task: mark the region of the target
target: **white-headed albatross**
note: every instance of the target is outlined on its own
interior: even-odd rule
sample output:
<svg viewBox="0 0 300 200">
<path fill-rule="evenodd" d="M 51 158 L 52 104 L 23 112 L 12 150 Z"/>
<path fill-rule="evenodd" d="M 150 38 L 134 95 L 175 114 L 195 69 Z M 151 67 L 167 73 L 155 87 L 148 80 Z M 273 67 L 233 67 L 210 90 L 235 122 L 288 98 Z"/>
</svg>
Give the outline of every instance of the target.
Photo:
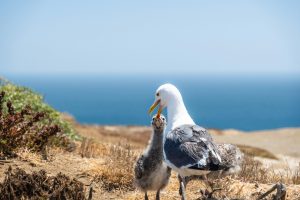
<svg viewBox="0 0 300 200">
<path fill-rule="evenodd" d="M 168 124 L 165 131 L 164 142 L 164 158 L 167 165 L 177 172 L 178 172 L 180 183 L 182 199 L 185 199 L 185 177 L 197 175 L 205 175 L 217 171 L 227 171 L 231 168 L 236 166 L 227 163 L 234 163 L 232 162 L 223 162 L 218 149 L 211 136 L 206 129 L 196 125 L 192 118 L 190 116 L 184 104 L 183 99 L 178 89 L 173 84 L 163 84 L 156 91 L 154 104 L 150 107 L 149 112 L 150 113 L 154 110 L 156 106 L 159 106 L 157 114 L 158 118 L 164 108 L 167 108 L 167 118 Z"/>
</svg>

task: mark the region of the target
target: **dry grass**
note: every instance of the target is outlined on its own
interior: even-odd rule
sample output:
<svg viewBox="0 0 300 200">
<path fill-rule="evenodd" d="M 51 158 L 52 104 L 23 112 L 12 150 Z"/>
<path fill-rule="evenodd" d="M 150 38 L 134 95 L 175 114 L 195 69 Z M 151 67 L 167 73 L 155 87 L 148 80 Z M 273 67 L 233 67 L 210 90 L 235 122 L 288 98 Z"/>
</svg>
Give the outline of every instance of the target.
<svg viewBox="0 0 300 200">
<path fill-rule="evenodd" d="M 42 158 L 41 155 L 31 151 L 32 150 L 30 150 L 26 148 L 22 148 L 24 149 L 20 149 L 15 153 L 18 155 L 18 159 L 22 161 L 30 163 L 31 166 L 36 166 L 42 162 Z M 49 158 L 49 156 L 47 157 Z M 51 159 L 47 159 L 49 160 Z"/>
<path fill-rule="evenodd" d="M 109 154 L 109 152 L 106 145 L 99 143 L 95 142 L 95 140 L 90 138 L 83 138 L 82 142 L 81 142 L 79 150 L 79 154 L 84 158 L 95 158 L 101 156 L 105 156 Z"/>
<path fill-rule="evenodd" d="M 299 162 L 299 166 L 296 170 L 292 170 L 288 167 L 287 167 L 282 171 L 277 171 L 271 168 L 267 168 L 262 165 L 262 163 L 249 156 L 245 156 L 245 160 L 243 164 L 242 165 L 242 169 L 241 171 L 238 175 L 237 179 L 243 181 L 243 182 L 258 183 L 271 184 L 279 182 L 281 182 L 285 184 L 300 184 L 300 164 Z"/>
<path fill-rule="evenodd" d="M 101 182 L 102 186 L 106 191 L 110 191 L 118 189 L 125 190 L 126 191 L 134 189 L 133 182 L 133 166 L 136 160 L 136 155 L 132 150 L 130 145 L 118 143 L 120 144 L 110 146 L 110 153 L 106 160 L 106 164 L 96 167 L 90 171 L 95 175 L 95 180 Z"/>
<path fill-rule="evenodd" d="M 231 178 L 232 177 L 226 177 L 222 179 L 218 179 L 210 181 L 209 180 L 209 184 L 205 186 L 207 187 L 206 188 L 204 193 L 203 189 L 200 195 L 199 200 L 201 199 L 206 200 L 204 199 L 209 199 L 208 197 L 218 200 L 219 199 L 247 199 L 243 191 L 244 191 L 244 185 L 240 185 L 236 184 L 236 180 Z M 209 197 L 207 194 L 209 194 L 210 193 Z"/>
<path fill-rule="evenodd" d="M 300 164 L 299 162 L 298 168 L 293 172 L 292 177 L 291 179 L 293 184 L 297 184 L 300 185 Z"/>
<path fill-rule="evenodd" d="M 244 182 L 252 182 L 269 183 L 270 181 L 270 171 L 267 169 L 263 167 L 262 163 L 256 160 L 254 160 L 254 158 L 249 156 L 245 156 L 245 159 L 242 165 L 242 167 L 241 171 L 238 176 L 238 180 L 239 179 Z"/>
<path fill-rule="evenodd" d="M 84 174 L 92 178 L 94 183 L 99 183 L 104 191 L 120 191 L 118 192 L 126 191 L 130 191 L 134 190 L 133 181 L 133 166 L 136 160 L 136 154 L 131 145 L 128 145 L 125 141 L 115 144 L 108 142 L 106 138 L 100 142 L 92 138 L 88 138 L 84 137 L 82 141 L 77 143 L 77 153 L 83 158 L 87 158 L 91 166 Z M 103 163 L 95 165 L 93 165 L 95 159 L 99 159 L 103 160 Z"/>
</svg>

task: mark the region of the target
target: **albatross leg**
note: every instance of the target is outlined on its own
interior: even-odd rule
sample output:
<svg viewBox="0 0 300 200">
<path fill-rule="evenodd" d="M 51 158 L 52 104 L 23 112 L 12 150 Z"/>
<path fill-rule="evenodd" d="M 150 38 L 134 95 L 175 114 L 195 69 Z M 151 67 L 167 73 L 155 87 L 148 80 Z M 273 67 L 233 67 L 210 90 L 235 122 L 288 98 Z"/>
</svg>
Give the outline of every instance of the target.
<svg viewBox="0 0 300 200">
<path fill-rule="evenodd" d="M 182 177 L 184 178 L 180 177 L 179 173 L 178 175 L 179 187 L 179 194 L 182 195 L 182 187 L 181 182 L 183 182 L 184 186 L 185 189 L 188 181 L 186 177 Z"/>
<path fill-rule="evenodd" d="M 147 192 L 145 192 L 145 198 L 143 199 L 148 200 L 149 200 L 148 197 Z"/>
<path fill-rule="evenodd" d="M 181 196 L 181 198 L 182 200 L 186 200 L 185 190 L 186 184 L 185 177 L 181 177 L 179 174 L 178 177 L 180 185 L 179 192 Z"/>
<path fill-rule="evenodd" d="M 179 174 L 178 174 L 179 188 L 179 194 L 182 195 L 182 191 L 181 182 L 181 178 Z"/>
<path fill-rule="evenodd" d="M 160 200 L 160 190 L 158 190 L 156 194 L 156 200 Z"/>
<path fill-rule="evenodd" d="M 186 189 L 188 183 L 192 180 L 205 180 L 205 177 L 202 175 L 194 175 L 186 177 L 182 178 L 184 179 L 184 185 Z M 181 178 L 178 174 L 179 185 L 180 184 L 179 192 L 180 196 L 182 194 L 182 190 L 180 182 L 181 182 Z"/>
</svg>

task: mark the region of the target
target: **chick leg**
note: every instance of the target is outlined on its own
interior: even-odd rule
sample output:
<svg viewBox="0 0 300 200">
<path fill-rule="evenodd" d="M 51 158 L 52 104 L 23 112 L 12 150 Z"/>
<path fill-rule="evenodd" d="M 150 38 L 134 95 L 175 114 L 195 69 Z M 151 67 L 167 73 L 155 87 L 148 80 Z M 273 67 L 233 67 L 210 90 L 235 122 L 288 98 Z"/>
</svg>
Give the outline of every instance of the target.
<svg viewBox="0 0 300 200">
<path fill-rule="evenodd" d="M 160 200 L 160 190 L 158 190 L 156 194 L 156 200 Z"/>
</svg>

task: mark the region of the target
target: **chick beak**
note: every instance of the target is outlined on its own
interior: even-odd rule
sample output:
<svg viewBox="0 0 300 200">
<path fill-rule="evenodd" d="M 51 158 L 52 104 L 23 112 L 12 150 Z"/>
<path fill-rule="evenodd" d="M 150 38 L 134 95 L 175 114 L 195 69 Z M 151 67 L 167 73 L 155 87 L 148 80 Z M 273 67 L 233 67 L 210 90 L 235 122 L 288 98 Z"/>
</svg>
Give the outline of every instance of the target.
<svg viewBox="0 0 300 200">
<path fill-rule="evenodd" d="M 160 104 L 160 100 L 156 100 L 158 101 L 155 101 L 153 105 L 149 108 L 148 113 L 149 114 L 151 114 L 155 108 L 159 105 L 159 108 L 157 113 L 156 118 L 159 118 L 163 108 L 162 107 Z"/>
<path fill-rule="evenodd" d="M 159 108 L 157 113 L 156 118 L 160 118 L 160 115 L 163 109 L 161 105 L 159 105 Z"/>
</svg>

